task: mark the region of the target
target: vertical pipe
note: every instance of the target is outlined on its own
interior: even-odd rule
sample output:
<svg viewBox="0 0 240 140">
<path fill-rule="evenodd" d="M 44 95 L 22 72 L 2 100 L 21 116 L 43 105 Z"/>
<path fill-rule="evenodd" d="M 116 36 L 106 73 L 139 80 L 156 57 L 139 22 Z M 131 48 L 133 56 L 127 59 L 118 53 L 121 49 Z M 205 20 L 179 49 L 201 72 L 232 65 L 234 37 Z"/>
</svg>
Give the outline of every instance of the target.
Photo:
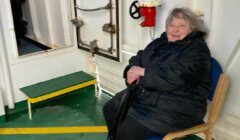
<svg viewBox="0 0 240 140">
<path fill-rule="evenodd" d="M 9 65 L 8 58 L 6 54 L 7 54 L 7 52 L 4 46 L 4 42 L 3 44 L 4 40 L 6 45 L 6 41 L 4 39 L 2 28 L 1 26 L 0 28 L 0 56 L 1 60 L 0 62 L 2 66 L 3 76 L 4 81 L 5 85 L 4 85 L 6 88 L 5 93 L 6 91 L 7 100 L 9 109 L 13 109 L 14 107 L 14 100 L 13 96 L 12 83 L 11 78 Z M 9 23 L 7 21 L 5 22 L 8 23 L 8 31 L 10 35 L 11 36 L 9 40 L 11 42 L 12 40 L 12 46 L 15 46 L 13 45 L 15 41 L 15 45 L 16 43 L 15 35 L 13 26 L 14 28 L 13 22 L 11 9 L 10 2 L 9 0 L 5 0 L 6 7 L 5 12 L 7 13 L 6 16 L 10 18 Z M 2 17 L 0 17 L 1 21 L 2 19 Z"/>
<path fill-rule="evenodd" d="M 112 0 L 109 0 L 109 5 L 110 3 L 111 7 L 109 10 L 109 15 L 110 21 L 109 22 L 110 26 L 113 26 L 113 5 Z M 112 32 L 110 32 L 110 49 L 109 47 L 110 50 L 109 51 L 112 55 L 113 51 L 113 46 L 114 42 L 113 41 L 113 37 L 114 33 Z M 118 49 L 117 51 L 119 51 Z"/>
<path fill-rule="evenodd" d="M 5 114 L 5 110 L 3 101 L 2 90 L 0 88 L 0 116 L 6 115 Z"/>
<path fill-rule="evenodd" d="M 100 84 L 99 73 L 99 71 L 97 61 L 95 57 L 92 59 L 94 59 L 94 63 L 96 68 L 96 77 L 97 83 L 98 95 L 99 97 L 102 93 L 102 89 L 103 90 Z"/>
</svg>

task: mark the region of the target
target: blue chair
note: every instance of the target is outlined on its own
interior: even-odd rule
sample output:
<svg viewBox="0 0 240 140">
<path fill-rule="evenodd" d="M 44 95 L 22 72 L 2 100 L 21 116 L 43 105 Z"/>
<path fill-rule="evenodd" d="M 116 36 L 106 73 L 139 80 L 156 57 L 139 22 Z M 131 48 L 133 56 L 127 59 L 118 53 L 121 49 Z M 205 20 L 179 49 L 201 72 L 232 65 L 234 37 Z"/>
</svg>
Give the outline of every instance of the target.
<svg viewBox="0 0 240 140">
<path fill-rule="evenodd" d="M 181 138 L 185 139 L 186 138 L 190 135 L 192 136 L 194 134 L 200 133 L 204 133 L 205 135 L 205 139 L 208 140 L 212 140 L 212 130 L 214 125 L 216 121 L 222 106 L 226 92 L 227 92 L 228 84 L 229 82 L 227 76 L 224 74 L 220 65 L 214 58 L 211 58 L 211 65 L 212 69 L 211 70 L 211 74 L 212 90 L 210 95 L 208 98 L 211 102 L 212 100 L 211 106 L 207 114 L 208 116 L 207 122 L 203 124 L 198 125 L 187 129 L 169 133 L 168 134 L 164 136 L 153 137 L 146 139 L 149 140 L 172 140 L 178 138 L 182 139 Z"/>
</svg>

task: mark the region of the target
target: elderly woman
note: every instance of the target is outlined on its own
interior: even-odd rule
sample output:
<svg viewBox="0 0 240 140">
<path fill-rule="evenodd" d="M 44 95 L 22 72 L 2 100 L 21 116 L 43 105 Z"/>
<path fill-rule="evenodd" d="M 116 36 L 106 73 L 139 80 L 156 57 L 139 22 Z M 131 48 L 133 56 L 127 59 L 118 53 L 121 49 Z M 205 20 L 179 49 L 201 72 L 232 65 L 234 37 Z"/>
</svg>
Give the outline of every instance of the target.
<svg viewBox="0 0 240 140">
<path fill-rule="evenodd" d="M 187 128 L 199 124 L 203 123 L 203 118 L 206 111 L 206 101 L 211 89 L 210 76 L 210 52 L 204 38 L 205 33 L 202 23 L 189 9 L 183 8 L 174 8 L 166 20 L 166 32 L 162 33 L 161 37 L 154 40 L 143 50 L 139 51 L 136 56 L 133 56 L 129 61 L 129 65 L 125 68 L 124 77 L 129 85 L 130 84 L 135 81 L 137 81 L 137 88 L 131 105 L 123 121 L 120 125 L 118 131 L 118 140 L 145 140 L 147 137 L 157 135 L 164 135 L 169 132 Z M 111 128 L 117 110 L 121 99 L 126 90 L 119 93 L 106 103 L 103 109 L 106 122 L 109 129 Z"/>
</svg>

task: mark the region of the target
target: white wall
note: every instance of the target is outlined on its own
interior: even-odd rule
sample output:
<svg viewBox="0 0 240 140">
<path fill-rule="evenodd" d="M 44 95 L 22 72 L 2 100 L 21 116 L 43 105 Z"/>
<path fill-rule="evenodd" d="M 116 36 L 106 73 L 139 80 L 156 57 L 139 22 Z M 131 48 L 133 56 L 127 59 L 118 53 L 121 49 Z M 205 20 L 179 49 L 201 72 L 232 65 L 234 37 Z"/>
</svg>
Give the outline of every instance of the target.
<svg viewBox="0 0 240 140">
<path fill-rule="evenodd" d="M 222 116 L 219 119 L 215 130 L 215 134 L 219 140 L 226 140 L 230 139 L 236 140 L 240 139 L 240 133 L 239 135 L 240 125 L 240 112 L 239 108 L 240 104 L 239 105 L 240 96 L 239 92 L 240 74 L 239 70 L 240 70 L 239 64 L 240 54 L 239 50 L 240 46 L 240 18 L 238 14 L 236 14 L 240 12 L 240 0 L 233 0 L 223 1 L 213 0 L 212 9 L 212 18 L 210 32 L 209 40 L 209 44 L 213 57 L 217 58 L 230 78 L 230 85 L 226 99 L 224 105 L 222 112 Z"/>
<path fill-rule="evenodd" d="M 0 18 L 1 24 L 0 23 L 1 31 L 0 29 L 1 46 L 0 44 L 1 49 L 0 54 L 1 52 L 1 70 L 2 78 L 3 80 L 1 85 L 2 87 L 3 98 L 4 102 L 8 104 L 9 108 L 14 108 L 13 92 L 12 89 L 11 75 L 9 63 L 9 56 L 7 50 L 6 43 L 12 41 L 13 39 L 16 45 L 16 41 L 14 39 L 13 35 L 14 35 L 12 19 L 10 22 L 8 27 L 5 23 L 10 18 L 11 20 L 11 13 L 8 12 L 4 13 L 3 10 L 5 10 L 10 7 L 10 3 L 7 1 L 1 1 L 0 10 Z M 5 36 L 5 34 L 9 35 L 7 39 Z M 14 49 L 13 50 L 16 54 L 16 48 Z M 7 31 L 9 32 L 6 32 Z"/>
<path fill-rule="evenodd" d="M 3 58 L 7 58 L 2 54 L 4 54 L 3 50 L 4 51 L 3 47 L 4 49 L 3 43 L 1 25 L 0 27 L 0 116 L 5 115 L 5 111 L 4 106 L 2 89 L 3 89 L 5 85 L 4 82 L 5 81 L 4 78 L 4 71 L 3 73 L 4 69 L 3 67 L 4 61 L 5 59 Z M 0 24 L 1 22 L 1 14 L 0 16 Z"/>
<path fill-rule="evenodd" d="M 89 65 L 88 58 L 92 56 L 91 55 L 84 52 L 82 53 L 79 52 L 79 49 L 75 48 L 70 48 L 68 49 L 58 50 L 54 52 L 49 52 L 42 54 L 37 55 L 39 56 L 33 56 L 30 58 L 25 58 L 27 59 L 22 58 L 22 60 L 11 65 L 12 73 L 12 79 L 13 83 L 14 95 L 15 102 L 21 101 L 22 100 L 27 98 L 19 91 L 19 88 L 39 82 L 47 80 L 53 78 L 61 76 L 74 72 L 82 70 L 87 71 L 89 71 Z"/>
<path fill-rule="evenodd" d="M 3 35 L 1 37 L 3 45 L 0 45 L 7 51 L 3 53 L 7 54 L 6 63 L 3 67 L 9 66 L 8 75 L 4 75 L 10 79 L 10 86 L 4 86 L 9 87 L 12 91 L 7 93 L 7 88 L 3 89 L 4 103 L 10 107 L 8 108 L 13 108 L 14 104 L 12 105 L 10 104 L 21 101 L 26 99 L 26 96 L 20 92 L 19 88 L 56 77 L 81 70 L 87 71 L 91 68 L 88 61 L 89 57 L 91 57 L 91 54 L 85 52 L 78 49 L 75 42 L 74 47 L 70 47 L 57 50 L 52 50 L 47 52 L 34 54 L 34 55 L 23 56 L 19 57 L 16 49 L 17 49 L 15 38 L 14 30 L 12 21 L 10 5 L 9 0 L 1 0 L 0 16 L 1 26 L 0 25 Z M 3 80 L 3 83 L 6 84 L 6 80 Z M 75 36 L 75 32 L 73 35 Z M 1 61 L 1 65 L 3 64 Z"/>
<path fill-rule="evenodd" d="M 224 66 L 233 52 L 233 51 L 237 44 L 240 38 L 240 19 L 238 14 L 236 14 L 240 12 L 240 1 L 238 0 L 231 0 L 225 1 L 213 0 L 212 17 L 212 23 L 210 33 L 210 39 L 209 44 L 211 47 L 211 51 L 214 56 L 219 60 L 222 65 L 223 66 Z"/>
<path fill-rule="evenodd" d="M 224 106 L 222 110 L 221 116 L 218 120 L 217 125 L 215 131 L 215 135 L 219 136 L 219 140 L 229 139 L 233 140 L 238 139 L 240 139 L 240 133 L 239 135 L 240 125 L 240 110 L 239 108 L 240 104 L 239 99 L 240 101 L 240 89 L 239 85 L 240 73 L 240 48 L 240 39 L 239 42 L 235 47 L 233 56 L 231 55 L 229 63 L 225 71 L 230 79 L 230 86 L 227 94 L 226 97 Z M 226 135 L 221 135 L 224 133 Z"/>
<path fill-rule="evenodd" d="M 234 50 L 234 52 L 231 56 L 229 60 L 230 60 L 228 65 L 225 71 L 228 75 L 230 79 L 230 88 L 226 99 L 224 111 L 227 113 L 231 114 L 234 116 L 238 116 L 240 119 L 240 109 L 238 108 L 240 105 L 239 98 L 240 100 L 240 86 L 238 85 L 240 77 L 240 43 L 240 39 Z"/>
</svg>

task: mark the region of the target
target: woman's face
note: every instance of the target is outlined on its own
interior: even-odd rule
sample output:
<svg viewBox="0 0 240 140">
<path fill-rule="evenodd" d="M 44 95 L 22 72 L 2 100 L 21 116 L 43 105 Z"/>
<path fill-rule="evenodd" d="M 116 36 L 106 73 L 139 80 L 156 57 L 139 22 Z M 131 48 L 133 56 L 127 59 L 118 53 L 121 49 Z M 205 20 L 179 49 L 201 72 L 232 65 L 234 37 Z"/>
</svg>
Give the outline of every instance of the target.
<svg viewBox="0 0 240 140">
<path fill-rule="evenodd" d="M 167 24 L 167 36 L 169 41 L 172 42 L 179 40 L 181 40 L 185 37 L 191 32 L 192 32 L 190 22 L 188 20 L 176 18 L 174 17 L 172 21 L 168 26 Z"/>
</svg>

